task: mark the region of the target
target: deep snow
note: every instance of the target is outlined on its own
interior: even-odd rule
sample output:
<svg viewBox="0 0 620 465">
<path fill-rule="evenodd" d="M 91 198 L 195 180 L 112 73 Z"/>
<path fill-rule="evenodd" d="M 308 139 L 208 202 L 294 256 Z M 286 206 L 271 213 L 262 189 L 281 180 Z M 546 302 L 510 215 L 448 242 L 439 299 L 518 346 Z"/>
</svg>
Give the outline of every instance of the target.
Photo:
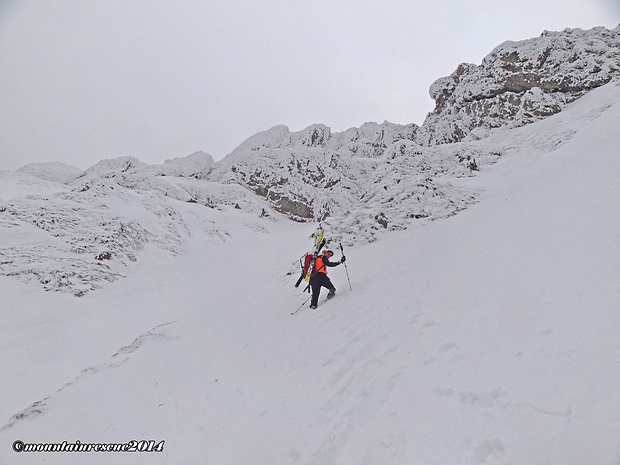
<svg viewBox="0 0 620 465">
<path fill-rule="evenodd" d="M 505 156 L 473 178 L 452 180 L 455 185 L 480 190 L 480 201 L 454 216 L 383 235 L 379 241 L 345 250 L 353 291 L 349 290 L 344 267 L 329 270 L 340 295 L 313 311 L 306 307 L 293 317 L 290 313 L 307 297 L 292 286 L 297 277 L 294 261 L 309 245 L 314 226 L 275 221 L 234 210 L 218 211 L 194 204 L 176 202 L 189 232 L 179 240 L 178 254 L 149 243 L 138 261 L 126 264 L 123 278 L 79 298 L 0 277 L 2 324 L 0 328 L 0 464 L 71 463 L 174 464 L 452 464 L 571 465 L 620 463 L 620 337 L 620 219 L 620 133 L 620 87 L 613 83 L 593 91 L 554 116 L 528 126 L 499 133 L 478 143 L 504 147 Z M 117 443 L 132 440 L 165 440 L 164 452 L 21 452 L 12 451 L 13 442 L 38 443 L 58 442 Z M 3 181 L 2 199 L 16 195 L 9 184 Z M 212 221 L 223 234 L 213 235 L 204 226 Z"/>
</svg>

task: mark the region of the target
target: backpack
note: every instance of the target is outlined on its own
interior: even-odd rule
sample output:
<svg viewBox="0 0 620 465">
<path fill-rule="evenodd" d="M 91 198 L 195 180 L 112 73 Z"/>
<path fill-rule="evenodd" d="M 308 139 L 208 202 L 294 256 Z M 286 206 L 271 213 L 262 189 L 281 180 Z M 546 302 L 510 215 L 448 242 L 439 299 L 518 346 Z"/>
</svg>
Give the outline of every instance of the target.
<svg viewBox="0 0 620 465">
<path fill-rule="evenodd" d="M 302 271 L 302 275 L 305 276 L 307 275 L 308 271 L 309 270 L 312 263 L 313 254 L 309 253 L 300 259 L 300 260 Z"/>
<path fill-rule="evenodd" d="M 309 271 L 315 271 L 310 269 L 314 266 L 314 257 L 312 253 L 308 253 L 300 258 L 301 274 L 295 285 L 296 289 L 300 284 L 304 280 L 308 281 L 314 273 L 309 274 Z"/>
<path fill-rule="evenodd" d="M 315 253 L 307 253 L 300 258 L 301 275 L 295 285 L 295 288 L 299 286 L 302 280 L 308 281 L 317 272 L 313 268 L 316 257 L 318 257 L 321 249 L 325 244 L 326 242 L 322 234 L 318 237 L 321 239 L 316 248 Z"/>
</svg>

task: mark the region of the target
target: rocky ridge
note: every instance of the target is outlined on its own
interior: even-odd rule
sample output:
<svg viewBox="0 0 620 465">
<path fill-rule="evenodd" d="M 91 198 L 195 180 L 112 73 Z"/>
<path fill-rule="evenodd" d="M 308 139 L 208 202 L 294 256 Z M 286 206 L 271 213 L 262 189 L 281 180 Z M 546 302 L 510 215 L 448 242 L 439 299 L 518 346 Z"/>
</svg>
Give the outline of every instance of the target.
<svg viewBox="0 0 620 465">
<path fill-rule="evenodd" d="M 120 277 L 147 247 L 155 247 L 173 255 L 183 253 L 183 243 L 196 231 L 189 221 L 211 240 L 225 241 L 230 233 L 217 220 L 232 211 L 246 215 L 249 227 L 261 230 L 265 221 L 322 221 L 332 238 L 351 244 L 375 241 L 381 232 L 396 230 L 453 215 L 476 201 L 479 193 L 454 180 L 469 177 L 511 151 L 534 147 L 551 151 L 573 136 L 559 127 L 522 141 L 519 147 L 503 142 L 502 133 L 557 113 L 591 89 L 620 79 L 620 27 L 612 30 L 597 28 L 587 31 L 571 29 L 520 42 L 507 42 L 494 49 L 479 66 L 462 63 L 452 75 L 436 81 L 430 89 L 437 106 L 420 128 L 416 124 L 368 123 L 336 134 L 320 123 L 294 133 L 285 126 L 278 126 L 250 137 L 217 164 L 210 155 L 200 152 L 153 166 L 131 157 L 103 160 L 84 171 L 60 163 L 27 165 L 16 173 L 0 172 L 0 274 L 39 284 L 45 289 L 82 295 Z M 205 215 L 182 205 L 195 204 Z"/>
<path fill-rule="evenodd" d="M 439 79 L 431 86 L 430 93 L 437 105 L 420 128 L 416 124 L 370 123 L 338 133 L 332 133 L 327 126 L 316 124 L 298 132 L 290 132 L 286 126 L 278 126 L 249 138 L 223 160 L 202 174 L 204 178 L 215 182 L 240 184 L 268 201 L 275 210 L 297 221 L 315 221 L 337 216 L 343 221 L 368 226 L 363 236 L 371 240 L 375 230 L 404 228 L 410 219 L 445 217 L 458 211 L 471 201 L 472 197 L 452 188 L 443 178 L 457 176 L 472 176 L 478 168 L 492 162 L 503 153 L 501 149 L 487 149 L 476 146 L 475 141 L 486 138 L 495 131 L 517 127 L 537 121 L 554 114 L 590 90 L 616 79 L 620 72 L 620 26 L 612 30 L 600 27 L 589 30 L 569 29 L 559 32 L 545 32 L 538 38 L 501 44 L 484 59 L 481 65 L 461 64 L 452 75 Z M 408 203 L 403 212 L 402 200 Z"/>
<path fill-rule="evenodd" d="M 610 82 L 620 72 L 620 26 L 610 30 L 600 26 L 589 30 L 567 29 L 560 32 L 544 31 L 540 37 L 515 42 L 509 41 L 498 46 L 477 65 L 466 63 L 460 64 L 450 76 L 440 78 L 430 86 L 430 95 L 436 103 L 434 111 L 429 114 L 416 136 L 416 142 L 426 146 L 477 139 L 488 135 L 489 131 L 496 128 L 521 126 L 559 112 L 567 104 L 575 100 L 590 90 Z"/>
</svg>

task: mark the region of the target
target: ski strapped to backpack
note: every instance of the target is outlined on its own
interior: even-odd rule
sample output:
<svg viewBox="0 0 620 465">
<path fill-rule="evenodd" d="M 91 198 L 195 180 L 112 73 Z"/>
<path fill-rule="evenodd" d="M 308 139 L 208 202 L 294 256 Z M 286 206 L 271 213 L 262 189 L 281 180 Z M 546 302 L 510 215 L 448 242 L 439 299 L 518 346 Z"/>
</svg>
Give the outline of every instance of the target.
<svg viewBox="0 0 620 465">
<path fill-rule="evenodd" d="M 325 239 L 322 239 L 312 254 L 309 253 L 300 258 L 301 274 L 297 282 L 296 281 L 295 287 L 299 287 L 302 280 L 309 281 L 314 271 L 314 266 L 317 258 L 322 248 L 325 244 Z"/>
<path fill-rule="evenodd" d="M 311 237 L 315 238 L 315 245 L 312 253 L 308 253 L 300 258 L 301 274 L 295 285 L 296 289 L 299 286 L 302 280 L 309 281 L 314 270 L 314 264 L 322 247 L 325 245 L 324 232 L 320 224 L 317 230 Z"/>
</svg>

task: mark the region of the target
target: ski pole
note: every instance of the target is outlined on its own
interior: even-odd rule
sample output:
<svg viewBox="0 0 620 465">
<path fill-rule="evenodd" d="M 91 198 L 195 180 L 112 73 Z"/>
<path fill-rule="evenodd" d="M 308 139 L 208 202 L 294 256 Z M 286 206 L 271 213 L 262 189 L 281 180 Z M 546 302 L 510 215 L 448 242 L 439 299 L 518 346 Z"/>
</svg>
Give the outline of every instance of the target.
<svg viewBox="0 0 620 465">
<path fill-rule="evenodd" d="M 346 272 L 349 285 L 351 292 L 352 290 L 351 284 L 350 280 L 347 266 L 346 261 L 342 263 L 344 263 Z M 340 248 L 342 256 L 344 257 L 344 255 L 343 248 L 341 243 L 339 243 Z"/>
<path fill-rule="evenodd" d="M 290 314 L 293 315 L 297 313 L 306 303 L 311 297 L 310 295 L 295 311 Z"/>
</svg>

